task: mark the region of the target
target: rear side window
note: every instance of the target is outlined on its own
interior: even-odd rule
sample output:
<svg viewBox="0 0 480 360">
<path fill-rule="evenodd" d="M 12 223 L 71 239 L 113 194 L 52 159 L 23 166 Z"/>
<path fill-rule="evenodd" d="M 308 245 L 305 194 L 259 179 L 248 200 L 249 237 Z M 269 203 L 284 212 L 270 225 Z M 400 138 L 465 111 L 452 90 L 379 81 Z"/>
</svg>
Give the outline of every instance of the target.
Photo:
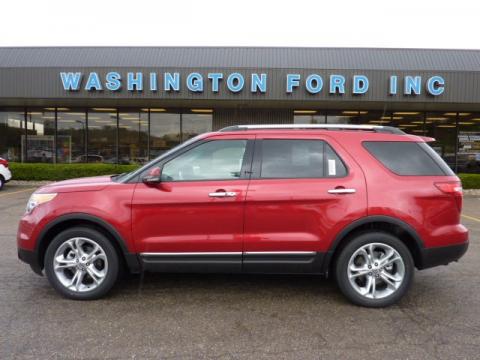
<svg viewBox="0 0 480 360">
<path fill-rule="evenodd" d="M 262 146 L 260 176 L 262 178 L 308 178 L 341 177 L 347 174 L 346 167 L 338 156 L 328 144 L 321 140 L 262 140 Z"/>
<path fill-rule="evenodd" d="M 376 141 L 374 142 L 364 142 L 363 145 L 370 153 L 386 167 L 397 175 L 434 176 L 454 175 L 454 173 L 437 153 L 426 143 L 406 142 L 386 142 Z"/>
</svg>

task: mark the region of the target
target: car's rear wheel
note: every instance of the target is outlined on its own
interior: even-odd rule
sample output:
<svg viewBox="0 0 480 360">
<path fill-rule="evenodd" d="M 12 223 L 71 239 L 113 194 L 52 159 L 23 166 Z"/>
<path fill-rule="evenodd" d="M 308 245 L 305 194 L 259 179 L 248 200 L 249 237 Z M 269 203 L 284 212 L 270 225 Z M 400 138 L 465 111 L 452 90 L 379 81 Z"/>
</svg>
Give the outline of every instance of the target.
<svg viewBox="0 0 480 360">
<path fill-rule="evenodd" d="M 401 299 L 409 289 L 413 280 L 414 270 L 414 263 L 409 249 L 396 237 L 388 233 L 377 231 L 371 231 L 357 235 L 342 249 L 336 260 L 335 274 L 338 285 L 343 294 L 352 302 L 359 305 L 369 307 L 382 307 L 392 305 Z"/>
<path fill-rule="evenodd" d="M 97 299 L 105 295 L 113 286 L 117 279 L 119 271 L 119 260 L 116 250 L 104 235 L 96 230 L 86 227 L 75 227 L 64 231 L 57 235 L 48 247 L 45 256 L 45 270 L 48 280 L 56 290 L 64 296 L 72 299 L 85 300 Z"/>
<path fill-rule="evenodd" d="M 4 177 L 0 175 L 0 190 L 2 190 L 4 186 L 5 182 L 4 178 L 2 178 Z"/>
</svg>

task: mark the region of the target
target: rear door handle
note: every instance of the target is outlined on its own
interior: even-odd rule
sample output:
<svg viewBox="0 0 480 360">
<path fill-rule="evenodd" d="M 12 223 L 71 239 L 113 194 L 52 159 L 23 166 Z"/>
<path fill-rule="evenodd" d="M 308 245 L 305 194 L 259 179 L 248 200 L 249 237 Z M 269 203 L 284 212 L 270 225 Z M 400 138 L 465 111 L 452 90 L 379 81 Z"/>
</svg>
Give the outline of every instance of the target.
<svg viewBox="0 0 480 360">
<path fill-rule="evenodd" d="M 234 197 L 238 194 L 235 192 L 211 192 L 213 193 L 209 193 L 209 197 Z"/>
<path fill-rule="evenodd" d="M 335 188 L 337 189 L 332 189 L 328 190 L 328 193 L 331 194 L 351 194 L 356 192 L 356 189 L 350 188 Z"/>
</svg>

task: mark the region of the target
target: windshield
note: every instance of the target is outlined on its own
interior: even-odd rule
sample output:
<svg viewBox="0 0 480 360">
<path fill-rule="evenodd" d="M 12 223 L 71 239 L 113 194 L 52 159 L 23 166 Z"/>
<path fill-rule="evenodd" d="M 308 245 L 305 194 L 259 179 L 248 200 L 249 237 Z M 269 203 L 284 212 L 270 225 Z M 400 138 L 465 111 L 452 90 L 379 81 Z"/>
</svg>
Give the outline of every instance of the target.
<svg viewBox="0 0 480 360">
<path fill-rule="evenodd" d="M 202 133 L 180 144 L 165 152 L 156 158 L 150 161 L 138 169 L 131 172 L 118 175 L 115 176 L 115 180 L 112 176 L 112 180 L 119 182 L 126 182 L 132 179 L 141 173 L 152 165 L 180 149 L 190 145 L 203 137 Z"/>
</svg>

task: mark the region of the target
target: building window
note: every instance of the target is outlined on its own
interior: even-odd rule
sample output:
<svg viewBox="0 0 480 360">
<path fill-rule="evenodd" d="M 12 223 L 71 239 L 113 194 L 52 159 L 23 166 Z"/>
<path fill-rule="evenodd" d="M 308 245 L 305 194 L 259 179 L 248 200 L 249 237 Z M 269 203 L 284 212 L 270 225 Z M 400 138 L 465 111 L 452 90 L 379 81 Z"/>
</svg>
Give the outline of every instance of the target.
<svg viewBox="0 0 480 360">
<path fill-rule="evenodd" d="M 425 115 L 423 112 L 401 111 L 395 111 L 390 114 L 390 125 L 398 128 L 409 134 L 420 135 L 424 135 L 424 125 Z"/>
<path fill-rule="evenodd" d="M 387 126 L 391 126 L 391 114 L 388 113 L 384 111 L 361 111 L 360 114 L 360 121 L 358 121 L 362 124 L 372 125 Z"/>
<path fill-rule="evenodd" d="M 360 116 L 369 112 L 365 111 L 348 110 L 338 111 L 331 111 L 331 110 L 327 112 L 327 124 L 360 124 L 361 122 Z"/>
<path fill-rule="evenodd" d="M 21 146 L 25 133 L 25 113 L 23 109 L 19 109 L 17 110 L 4 110 L 0 111 L 0 157 L 4 158 L 10 161 L 17 162 L 23 161 L 22 145 Z"/>
<path fill-rule="evenodd" d="M 154 158 L 171 148 L 177 145 L 181 142 L 181 117 L 180 113 L 176 113 L 168 112 L 164 109 L 150 109 L 150 158 Z"/>
<path fill-rule="evenodd" d="M 116 109 L 106 108 L 95 108 L 88 111 L 88 162 L 94 162 L 117 163 L 117 114 Z"/>
<path fill-rule="evenodd" d="M 457 172 L 462 173 L 462 172 L 469 173 L 480 173 L 480 113 L 476 113 L 458 112 L 458 143 L 457 166 Z"/>
<path fill-rule="evenodd" d="M 47 108 L 39 109 L 29 108 L 27 109 L 7 109 L 0 111 L 0 156 L 11 161 L 55 163 L 96 162 L 128 164 L 140 164 L 159 155 L 186 140 L 201 133 L 212 131 L 213 110 L 208 109 L 193 109 L 187 112 L 169 110 L 162 108 L 148 108 L 117 111 L 113 108 L 93 108 L 89 110 L 64 108 Z M 293 110 L 293 121 L 296 124 L 364 124 L 394 126 L 410 134 L 431 136 L 437 140 L 431 146 L 457 172 L 480 173 L 480 113 L 460 112 L 421 112 L 397 110 L 392 112 L 359 110 L 322 111 L 318 110 Z"/>
<path fill-rule="evenodd" d="M 315 110 L 294 110 L 294 124 L 325 124 L 326 120 L 326 113 L 324 112 L 319 111 Z"/>
<path fill-rule="evenodd" d="M 26 162 L 34 162 L 51 163 L 55 162 L 55 111 L 42 109 L 38 110 L 34 109 L 29 109 L 26 114 L 26 123 L 27 137 L 22 139 L 22 146 L 26 146 Z"/>
<path fill-rule="evenodd" d="M 445 160 L 445 162 L 455 171 L 456 163 L 456 157 L 455 153 L 456 143 L 456 112 L 436 113 L 431 112 L 426 114 L 425 119 L 425 136 L 435 138 L 436 141 L 428 144 Z"/>
<path fill-rule="evenodd" d="M 126 112 L 128 111 L 119 111 L 119 150 L 119 164 L 144 164 L 148 159 L 147 150 L 148 152 L 148 111 L 137 111 Z"/>
<path fill-rule="evenodd" d="M 57 113 L 57 163 L 71 163 L 88 162 L 86 150 L 87 135 L 86 112 L 83 110 L 72 110 L 65 108 L 58 108 Z"/>
<path fill-rule="evenodd" d="M 192 113 L 182 113 L 182 141 L 185 141 L 204 132 L 208 132 L 212 131 L 212 113 L 194 113 L 192 109 Z M 212 110 L 204 110 L 207 112 Z"/>
</svg>

